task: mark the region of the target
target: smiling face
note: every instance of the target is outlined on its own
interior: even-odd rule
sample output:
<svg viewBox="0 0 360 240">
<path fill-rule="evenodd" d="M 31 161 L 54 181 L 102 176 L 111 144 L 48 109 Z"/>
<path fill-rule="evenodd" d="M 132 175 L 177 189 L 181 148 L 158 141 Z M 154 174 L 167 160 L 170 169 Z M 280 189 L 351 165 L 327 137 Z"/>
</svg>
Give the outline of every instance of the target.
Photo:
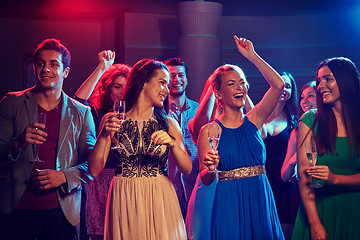
<svg viewBox="0 0 360 240">
<path fill-rule="evenodd" d="M 301 92 L 300 99 L 300 106 L 303 111 L 304 112 L 308 111 L 308 110 L 316 108 L 316 92 L 312 86 L 308 86 Z"/>
<path fill-rule="evenodd" d="M 245 102 L 247 91 L 247 86 L 246 88 L 247 83 L 243 72 L 238 72 L 234 70 L 228 70 L 222 75 L 220 89 L 215 90 L 215 95 L 220 101 L 224 107 L 227 106 L 239 108 L 245 106 Z"/>
<path fill-rule="evenodd" d="M 187 76 L 185 70 L 184 66 L 179 66 L 181 65 L 172 66 L 170 65 L 166 67 L 168 67 L 170 74 L 171 81 L 170 86 L 170 94 L 173 96 L 180 96 L 185 93 L 186 88 L 188 84 Z"/>
<path fill-rule="evenodd" d="M 288 76 L 284 75 L 282 76 L 281 76 L 284 81 L 284 86 L 283 91 L 279 99 L 279 102 L 285 102 L 289 100 L 291 96 L 292 92 L 292 84 L 291 80 Z"/>
<path fill-rule="evenodd" d="M 321 97 L 324 104 L 328 104 L 335 105 L 340 99 L 340 92 L 335 78 L 329 67 L 325 65 L 318 70 L 317 77 L 317 90 Z"/>
<path fill-rule="evenodd" d="M 170 78 L 169 73 L 167 70 L 163 69 L 157 69 L 156 71 L 155 69 L 155 74 L 147 83 L 146 81 L 142 90 L 141 94 L 144 94 L 145 101 L 148 101 L 154 106 L 162 107 L 165 99 L 168 95 L 169 93 L 169 89 L 168 87 L 170 82 Z"/>
<path fill-rule="evenodd" d="M 123 76 L 119 76 L 114 79 L 112 87 L 110 89 L 110 97 L 113 102 L 116 101 L 117 101 L 123 98 L 124 90 L 124 88 L 126 84 L 126 78 Z"/>
<path fill-rule="evenodd" d="M 62 56 L 60 53 L 54 50 L 40 50 L 35 61 L 34 66 L 34 71 L 37 82 L 37 86 L 43 89 L 61 89 L 63 84 L 63 80 L 67 77 L 70 70 L 69 68 L 63 69 Z"/>
</svg>

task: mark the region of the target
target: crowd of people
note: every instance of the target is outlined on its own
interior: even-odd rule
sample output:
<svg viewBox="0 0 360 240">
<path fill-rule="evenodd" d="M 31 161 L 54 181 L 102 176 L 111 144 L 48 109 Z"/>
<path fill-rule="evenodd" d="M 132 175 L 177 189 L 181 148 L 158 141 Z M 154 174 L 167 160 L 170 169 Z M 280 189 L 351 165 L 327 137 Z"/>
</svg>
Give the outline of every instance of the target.
<svg viewBox="0 0 360 240">
<path fill-rule="evenodd" d="M 191 239 L 195 240 L 226 239 L 360 239 L 360 124 L 360 76 L 356 64 L 344 57 L 335 57 L 323 60 L 318 67 L 314 81 L 306 83 L 297 95 L 296 81 L 290 72 L 279 73 L 258 55 L 251 41 L 233 36 L 238 52 L 260 71 L 270 88 L 255 106 L 247 93 L 251 85 L 240 67 L 230 64 L 218 66 L 206 82 L 199 103 L 186 97 L 186 89 L 188 85 L 187 66 L 181 58 L 171 58 L 162 62 L 152 59 L 141 59 L 133 66 L 115 63 L 115 52 L 106 49 L 98 54 L 99 65 L 70 98 L 61 88 L 70 71 L 70 51 L 56 39 L 47 39 L 38 45 L 34 53 L 35 86 L 22 91 L 9 93 L 0 101 L 0 233 L 1 239 L 125 239 Z M 112 106 L 119 101 L 125 101 L 125 114 L 121 119 Z M 209 142 L 209 128 L 214 125 L 218 128 L 218 142 Z M 80 234 L 77 225 L 86 229 L 85 237 Z M 40 114 L 46 115 L 46 122 L 37 121 Z"/>
</svg>

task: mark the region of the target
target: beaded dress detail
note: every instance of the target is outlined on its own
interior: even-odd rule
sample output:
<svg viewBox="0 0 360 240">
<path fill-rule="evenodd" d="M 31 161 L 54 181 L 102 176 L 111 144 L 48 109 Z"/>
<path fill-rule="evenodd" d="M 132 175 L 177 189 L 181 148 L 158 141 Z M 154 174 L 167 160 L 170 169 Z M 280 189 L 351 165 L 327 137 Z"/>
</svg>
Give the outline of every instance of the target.
<svg viewBox="0 0 360 240">
<path fill-rule="evenodd" d="M 119 131 L 119 140 L 122 148 L 113 150 L 115 156 L 116 174 L 112 181 L 109 192 L 106 209 L 105 232 L 105 239 L 187 239 L 185 227 L 175 190 L 167 175 L 167 169 L 169 150 L 166 145 L 156 145 L 151 141 L 151 136 L 155 131 L 162 130 L 166 131 L 165 127 L 160 125 L 156 119 L 152 118 L 141 121 L 135 121 L 129 118 L 123 122 Z M 111 143 L 116 146 L 116 141 Z"/>
</svg>

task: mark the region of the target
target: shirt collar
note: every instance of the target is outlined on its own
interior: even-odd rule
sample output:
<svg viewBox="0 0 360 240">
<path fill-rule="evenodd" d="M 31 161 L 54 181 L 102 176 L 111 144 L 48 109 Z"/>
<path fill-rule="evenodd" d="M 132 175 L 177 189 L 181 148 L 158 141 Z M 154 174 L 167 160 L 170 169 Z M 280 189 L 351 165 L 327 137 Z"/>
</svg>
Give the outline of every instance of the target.
<svg viewBox="0 0 360 240">
<path fill-rule="evenodd" d="M 174 101 L 173 100 L 170 104 L 170 110 L 175 111 L 180 111 L 179 107 L 178 109 Z M 184 111 L 190 108 L 188 100 L 188 99 L 186 96 L 183 110 Z"/>
</svg>

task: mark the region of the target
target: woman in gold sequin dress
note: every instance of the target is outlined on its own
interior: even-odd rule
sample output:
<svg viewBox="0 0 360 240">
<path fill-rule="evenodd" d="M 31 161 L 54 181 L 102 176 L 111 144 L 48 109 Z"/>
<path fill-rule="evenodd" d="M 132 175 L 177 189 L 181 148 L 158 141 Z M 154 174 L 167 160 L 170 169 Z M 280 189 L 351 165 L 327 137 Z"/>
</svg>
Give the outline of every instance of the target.
<svg viewBox="0 0 360 240">
<path fill-rule="evenodd" d="M 101 123 L 102 130 L 89 158 L 89 172 L 95 177 L 104 167 L 111 145 L 117 144 L 113 134 L 119 134 L 119 141 L 122 148 L 113 150 L 115 154 L 116 174 L 112 182 L 109 192 L 106 210 L 105 229 L 104 239 L 187 239 L 183 220 L 175 191 L 171 182 L 167 176 L 167 164 L 169 151 L 173 152 L 178 169 L 185 174 L 189 174 L 192 168 L 191 161 L 185 150 L 180 129 L 176 121 L 166 116 L 163 106 L 167 99 L 169 91 L 168 87 L 170 78 L 166 66 L 159 62 L 149 59 L 144 59 L 135 64 L 131 71 L 127 82 L 124 99 L 126 103 L 126 110 L 125 119 L 121 124 L 114 113 L 110 113 L 104 116 Z"/>
</svg>

